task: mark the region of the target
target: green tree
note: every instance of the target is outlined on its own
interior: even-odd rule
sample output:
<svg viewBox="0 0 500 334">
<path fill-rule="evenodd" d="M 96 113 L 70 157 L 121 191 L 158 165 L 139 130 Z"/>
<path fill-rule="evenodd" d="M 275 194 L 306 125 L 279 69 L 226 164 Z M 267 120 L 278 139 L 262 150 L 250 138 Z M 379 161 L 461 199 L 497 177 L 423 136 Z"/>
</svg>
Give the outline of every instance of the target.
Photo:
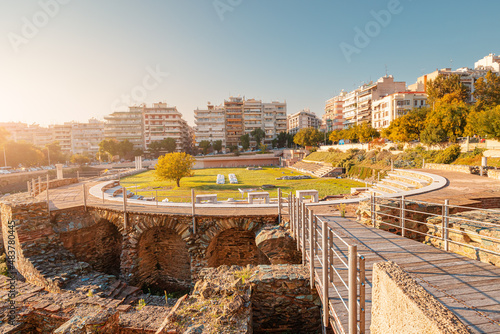
<svg viewBox="0 0 500 334">
<path fill-rule="evenodd" d="M 476 106 L 478 110 L 482 110 L 500 105 L 500 75 L 499 75 L 490 71 L 485 76 L 478 79 L 475 84 L 475 91 L 472 93 L 476 100 Z"/>
<path fill-rule="evenodd" d="M 132 143 L 127 139 L 118 143 L 118 151 L 121 158 L 130 158 L 139 152 L 134 152 L 134 148 L 133 143 Z"/>
<path fill-rule="evenodd" d="M 211 142 L 207 140 L 202 140 L 201 142 L 200 140 L 199 146 L 202 150 L 204 155 L 208 154 L 209 150 L 211 147 Z"/>
<path fill-rule="evenodd" d="M 419 140 L 421 132 L 425 129 L 426 125 L 425 121 L 428 113 L 430 112 L 430 108 L 426 107 L 422 108 L 415 108 L 406 114 L 392 121 L 388 127 L 382 130 L 382 136 L 394 142 L 400 142 L 407 143 L 414 140 Z"/>
<path fill-rule="evenodd" d="M 4 147 L 3 146 L 7 141 L 10 134 L 4 127 L 0 127 L 0 147 Z"/>
<path fill-rule="evenodd" d="M 470 113 L 467 120 L 466 134 L 471 135 L 478 135 L 498 140 L 500 140 L 500 105 L 495 106 L 487 109 L 483 111 L 475 111 Z"/>
<path fill-rule="evenodd" d="M 440 103 L 435 109 L 428 113 L 425 123 L 426 123 L 426 127 L 422 132 L 420 138 L 423 143 L 430 145 L 434 145 L 448 141 L 451 142 L 456 142 L 458 138 L 464 134 L 465 127 L 467 123 L 467 118 L 471 108 L 465 102 L 458 102 L 460 103 L 444 104 Z"/>
<path fill-rule="evenodd" d="M 59 163 L 63 163 L 67 161 L 68 159 L 68 155 L 63 152 L 60 145 L 57 141 L 50 144 L 47 144 L 43 150 L 45 157 L 46 162 L 48 163 L 50 159 L 50 164 Z"/>
<path fill-rule="evenodd" d="M 362 144 L 363 143 L 369 142 L 375 138 L 379 138 L 380 137 L 380 133 L 375 129 L 371 126 L 371 124 L 367 122 L 368 123 L 362 123 L 358 128 L 358 132 L 359 140 Z"/>
<path fill-rule="evenodd" d="M 157 177 L 161 180 L 171 180 L 176 182 L 177 187 L 180 187 L 180 181 L 182 178 L 192 176 L 192 168 L 195 162 L 195 158 L 192 156 L 183 152 L 175 152 L 164 155 L 158 158 L 158 162 L 155 166 L 155 170 Z"/>
<path fill-rule="evenodd" d="M 70 161 L 75 164 L 82 165 L 90 162 L 90 158 L 87 156 L 80 154 L 75 154 L 71 156 Z"/>
<path fill-rule="evenodd" d="M 111 157 L 115 156 L 119 154 L 119 149 L 118 144 L 119 144 L 118 140 L 114 139 L 107 139 L 109 140 L 104 140 L 99 143 L 99 150 L 103 156 L 105 153 Z"/>
<path fill-rule="evenodd" d="M 221 152 L 222 148 L 222 140 L 216 140 L 218 141 L 214 141 L 212 145 L 213 149 L 217 151 L 217 152 Z"/>
<path fill-rule="evenodd" d="M 30 167 L 39 165 L 43 163 L 45 159 L 43 152 L 39 148 L 32 144 L 27 142 L 16 142 L 10 141 L 5 144 L 5 150 L 8 164 L 13 167 L 23 166 L 26 167 Z"/>
<path fill-rule="evenodd" d="M 255 140 L 257 145 L 255 146 L 259 147 L 263 138 L 265 138 L 265 131 L 260 128 L 255 128 L 250 134 L 254 140 Z"/>
<path fill-rule="evenodd" d="M 470 94 L 469 90 L 460 80 L 460 75 L 454 74 L 449 76 L 445 76 L 441 74 L 434 80 L 430 80 L 427 84 L 426 92 L 428 96 L 428 104 L 432 106 L 433 105 L 441 100 L 449 102 L 468 102 Z"/>
<path fill-rule="evenodd" d="M 245 134 L 241 136 L 240 135 L 240 140 L 243 150 L 248 150 L 248 149 L 250 146 L 250 136 L 249 134 Z"/>
<path fill-rule="evenodd" d="M 297 145 L 304 146 L 316 146 L 321 142 L 322 142 L 324 138 L 324 134 L 317 129 L 312 127 L 308 127 L 310 128 L 304 128 L 300 130 L 299 131 L 294 137 L 294 141 Z"/>
<path fill-rule="evenodd" d="M 175 151 L 176 147 L 177 147 L 175 139 L 173 138 L 167 137 L 169 138 L 164 138 L 163 140 L 151 142 L 148 148 L 150 152 L 154 154 L 155 156 L 159 156 L 161 152 L 171 153 Z"/>
</svg>

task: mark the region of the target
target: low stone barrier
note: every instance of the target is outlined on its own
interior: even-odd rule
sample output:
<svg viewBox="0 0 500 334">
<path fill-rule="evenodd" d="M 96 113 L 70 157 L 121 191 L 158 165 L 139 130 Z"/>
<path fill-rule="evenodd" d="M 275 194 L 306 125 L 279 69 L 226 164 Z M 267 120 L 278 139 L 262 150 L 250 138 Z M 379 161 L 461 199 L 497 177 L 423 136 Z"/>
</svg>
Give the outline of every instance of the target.
<svg viewBox="0 0 500 334">
<path fill-rule="evenodd" d="M 67 178 L 63 179 L 59 179 L 51 180 L 49 182 L 49 189 L 52 189 L 71 184 L 78 183 L 78 179 L 76 178 Z M 34 188 L 32 191 L 34 196 L 36 196 L 47 189 L 47 183 L 42 177 L 42 182 L 38 185 L 34 186 Z"/>
<path fill-rule="evenodd" d="M 491 178 L 500 180 L 500 170 L 496 169 L 498 170 L 488 170 L 488 177 Z"/>
<path fill-rule="evenodd" d="M 426 163 L 424 168 L 431 169 L 441 170 L 459 172 L 471 174 L 471 166 L 463 165 L 442 164 L 432 163 Z"/>
<path fill-rule="evenodd" d="M 370 330 L 375 334 L 384 334 L 388 333 L 397 334 L 437 333 L 461 334 L 470 333 L 464 324 L 449 310 L 417 283 L 408 273 L 404 271 L 394 262 L 378 262 L 373 267 L 372 314 Z"/>
</svg>

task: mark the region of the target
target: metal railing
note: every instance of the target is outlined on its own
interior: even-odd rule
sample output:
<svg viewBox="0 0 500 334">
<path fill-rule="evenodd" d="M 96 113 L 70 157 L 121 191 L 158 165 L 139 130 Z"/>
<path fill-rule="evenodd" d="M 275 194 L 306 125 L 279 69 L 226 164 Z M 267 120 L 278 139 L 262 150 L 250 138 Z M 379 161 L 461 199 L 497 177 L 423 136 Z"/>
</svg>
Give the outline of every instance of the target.
<svg viewBox="0 0 500 334">
<path fill-rule="evenodd" d="M 473 249 L 475 257 L 468 252 L 464 255 L 481 261 L 480 251 L 499 257 L 500 253 L 494 250 L 500 246 L 500 224 L 454 215 L 457 213 L 467 211 L 481 211 L 495 214 L 500 216 L 500 210 L 454 205 L 449 205 L 449 200 L 445 200 L 443 204 L 414 200 L 408 200 L 403 196 L 399 198 L 382 198 L 375 196 L 371 196 L 370 201 L 371 220 L 372 226 L 377 227 L 382 223 L 394 227 L 397 233 L 404 237 L 411 237 L 410 233 L 441 242 L 441 247 L 446 251 L 456 251 L 449 248 L 453 244 Z M 490 232 L 497 232 L 499 237 L 492 236 Z M 475 243 L 468 243 L 463 240 L 468 239 Z M 417 208 L 413 207 L 408 207 L 413 204 L 417 204 Z M 429 219 L 435 219 L 435 223 L 430 222 Z M 426 226 L 419 230 L 418 226 Z M 431 243 L 435 246 L 440 246 L 439 244 Z M 435 212 L 431 212 L 433 207 Z"/>
<path fill-rule="evenodd" d="M 290 194 L 288 198 L 288 210 L 290 214 L 290 226 L 291 234 L 297 242 L 297 249 L 302 252 L 302 264 L 309 266 L 311 288 L 317 288 L 323 307 L 323 323 L 325 327 L 331 326 L 337 333 L 365 333 L 366 328 L 365 315 L 365 289 L 366 285 L 365 268 L 365 258 L 358 253 L 356 245 L 350 243 L 325 221 L 320 218 L 294 195 Z M 344 315 L 346 311 L 348 315 L 346 323 Z M 333 291 L 331 296 L 329 290 Z"/>
</svg>

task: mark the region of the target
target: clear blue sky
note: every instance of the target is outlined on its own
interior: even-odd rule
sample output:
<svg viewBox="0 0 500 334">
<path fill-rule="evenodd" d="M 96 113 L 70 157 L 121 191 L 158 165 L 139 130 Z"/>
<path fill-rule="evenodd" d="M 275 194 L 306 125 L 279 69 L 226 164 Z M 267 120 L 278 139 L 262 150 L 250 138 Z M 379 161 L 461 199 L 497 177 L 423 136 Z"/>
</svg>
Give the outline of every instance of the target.
<svg viewBox="0 0 500 334">
<path fill-rule="evenodd" d="M 500 1 L 444 1 L 410 0 L 390 1 L 358 0 L 352 1 L 238 0 L 118 1 L 48 0 L 34 1 L 2 0 L 0 4 L 0 96 L 1 107 L 0 121 L 19 121 L 46 124 L 75 120 L 84 121 L 91 117 L 101 118 L 118 106 L 123 106 L 121 95 L 133 93 L 148 103 L 163 101 L 178 107 L 189 123 L 193 124 L 193 109 L 206 107 L 207 100 L 218 104 L 230 95 L 241 95 L 266 101 L 287 100 L 289 114 L 306 107 L 322 116 L 325 101 L 343 89 L 350 90 L 361 83 L 377 79 L 385 74 L 386 68 L 397 79 L 411 84 L 421 75 L 443 67 L 473 67 L 475 61 L 490 53 L 500 53 L 500 19 Z M 340 48 L 342 42 L 355 47 L 355 27 L 365 30 L 367 23 L 373 37 L 359 47 L 349 63 Z M 390 8 L 395 12 L 383 26 L 370 24 L 375 19 L 371 11 L 378 12 Z M 162 72 L 157 83 L 152 79 L 142 83 L 149 70 L 157 68 Z M 48 5 L 51 16 L 43 13 L 43 3 Z M 218 12 L 214 4 L 226 4 Z M 35 31 L 28 29 L 31 24 L 39 25 Z"/>
</svg>

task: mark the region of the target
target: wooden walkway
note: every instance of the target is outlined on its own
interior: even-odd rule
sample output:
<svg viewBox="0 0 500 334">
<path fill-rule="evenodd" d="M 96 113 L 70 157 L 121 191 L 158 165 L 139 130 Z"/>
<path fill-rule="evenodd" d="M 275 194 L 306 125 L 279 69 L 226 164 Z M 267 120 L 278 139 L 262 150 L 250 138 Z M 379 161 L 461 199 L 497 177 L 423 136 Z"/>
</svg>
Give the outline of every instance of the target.
<svg viewBox="0 0 500 334">
<path fill-rule="evenodd" d="M 322 220 L 327 221 L 329 226 L 348 243 L 357 245 L 359 253 L 365 257 L 366 277 L 368 282 L 366 288 L 366 333 L 369 333 L 371 313 L 371 288 L 373 263 L 384 261 L 393 261 L 406 271 L 424 288 L 445 306 L 453 312 L 469 328 L 472 333 L 500 333 L 500 268 L 464 257 L 460 255 L 443 251 L 434 247 L 384 231 L 362 225 L 352 220 L 338 217 L 326 216 L 317 216 Z M 346 309 L 342 302 L 347 306 L 347 289 L 337 278 L 334 282 L 339 291 L 345 298 L 341 300 L 333 288 L 329 289 L 329 297 L 330 306 L 336 310 L 345 328 L 348 320 Z M 316 257 L 315 266 L 316 287 L 320 287 L 321 265 Z M 347 247 L 340 243 L 335 243 L 334 248 L 346 256 L 345 261 L 347 261 Z M 341 274 L 347 283 L 347 270 L 343 270 Z"/>
</svg>

